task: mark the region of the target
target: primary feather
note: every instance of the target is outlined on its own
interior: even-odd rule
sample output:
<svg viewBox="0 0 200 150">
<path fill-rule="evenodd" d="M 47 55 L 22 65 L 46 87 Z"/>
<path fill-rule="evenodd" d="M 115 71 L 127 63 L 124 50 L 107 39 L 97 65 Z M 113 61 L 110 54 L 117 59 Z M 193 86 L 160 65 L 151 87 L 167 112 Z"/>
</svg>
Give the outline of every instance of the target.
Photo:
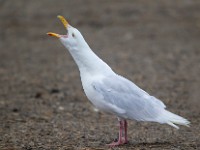
<svg viewBox="0 0 200 150">
<path fill-rule="evenodd" d="M 166 110 L 165 109 L 166 107 L 163 102 L 156 98 L 152 96 L 151 96 L 146 92 L 141 89 L 132 82 L 123 77 L 116 74 L 111 74 L 113 75 L 105 76 L 100 80 L 93 81 L 92 85 L 95 90 L 101 95 L 103 96 L 101 98 L 103 102 L 104 100 L 105 105 L 108 105 L 107 111 L 108 111 L 122 118 L 140 121 L 149 121 L 162 123 L 166 123 L 174 127 L 178 128 L 177 126 L 172 123 L 188 126 L 189 122 L 185 119 Z"/>
</svg>

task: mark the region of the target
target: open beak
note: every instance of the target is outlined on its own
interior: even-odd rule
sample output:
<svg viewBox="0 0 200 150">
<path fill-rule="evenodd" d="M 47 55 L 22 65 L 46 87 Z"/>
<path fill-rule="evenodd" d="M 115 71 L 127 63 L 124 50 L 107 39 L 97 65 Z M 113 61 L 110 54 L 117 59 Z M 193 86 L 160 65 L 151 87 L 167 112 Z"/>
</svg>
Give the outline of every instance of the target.
<svg viewBox="0 0 200 150">
<path fill-rule="evenodd" d="M 59 18 L 63 24 L 66 29 L 68 28 L 69 24 L 63 16 L 58 15 L 57 18 Z M 61 36 L 61 35 L 56 33 L 50 32 L 48 32 L 47 35 L 57 37 L 55 38 L 60 38 Z"/>
<path fill-rule="evenodd" d="M 69 24 L 63 16 L 58 15 L 57 18 L 59 18 L 63 24 L 66 29 L 68 28 Z"/>
<path fill-rule="evenodd" d="M 59 38 L 62 36 L 60 35 L 52 32 L 48 32 L 47 35 L 52 36 Z"/>
</svg>

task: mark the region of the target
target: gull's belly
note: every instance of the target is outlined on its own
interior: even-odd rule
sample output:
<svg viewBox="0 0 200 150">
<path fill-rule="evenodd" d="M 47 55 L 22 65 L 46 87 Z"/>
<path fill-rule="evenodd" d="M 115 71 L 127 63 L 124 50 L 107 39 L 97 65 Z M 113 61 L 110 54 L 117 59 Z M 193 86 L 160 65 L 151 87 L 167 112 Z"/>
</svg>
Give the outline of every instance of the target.
<svg viewBox="0 0 200 150">
<path fill-rule="evenodd" d="M 87 97 L 95 107 L 102 111 L 109 112 L 110 112 L 110 110 L 105 101 L 103 95 L 102 95 L 96 91 L 92 85 L 92 80 L 85 80 L 83 81 L 82 79 L 82 85 L 85 93 Z"/>
<path fill-rule="evenodd" d="M 85 93 L 87 97 L 92 103 L 94 106 L 100 110 L 105 111 L 107 112 L 108 110 L 106 108 L 106 104 L 104 99 L 102 95 L 97 92 L 93 87 L 91 83 L 90 85 L 84 86 L 83 87 Z"/>
</svg>

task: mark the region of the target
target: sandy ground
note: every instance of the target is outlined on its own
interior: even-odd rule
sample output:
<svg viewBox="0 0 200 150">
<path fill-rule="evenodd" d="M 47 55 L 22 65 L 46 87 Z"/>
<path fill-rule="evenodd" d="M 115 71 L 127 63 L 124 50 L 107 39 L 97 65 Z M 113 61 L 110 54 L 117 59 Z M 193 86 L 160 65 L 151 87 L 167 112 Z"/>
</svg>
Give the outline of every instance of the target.
<svg viewBox="0 0 200 150">
<path fill-rule="evenodd" d="M 168 126 L 154 123 L 140 123 L 130 120 L 128 133 L 129 139 L 129 144 L 114 149 L 153 149 L 157 150 L 164 149 L 200 149 L 200 78 L 200 1 L 194 0 L 173 0 L 153 1 L 137 0 L 133 2 L 114 0 L 106 1 L 84 0 L 59 1 L 47 0 L 40 1 L 20 0 L 16 1 L 8 0 L 0 0 L 0 149 L 5 150 L 25 149 L 29 150 L 36 149 L 40 150 L 67 149 L 97 150 L 108 149 L 105 145 L 117 138 L 117 119 L 113 116 L 94 111 L 92 106 L 87 99 L 83 92 L 77 67 L 70 55 L 58 40 L 47 36 L 45 32 L 52 31 L 59 33 L 65 33 L 64 27 L 56 17 L 59 13 L 65 16 L 73 26 L 77 27 L 82 33 L 92 49 L 118 73 L 130 79 L 146 91 L 162 100 L 167 105 L 169 110 L 187 118 L 192 123 L 190 128 L 182 127 L 179 131 Z"/>
</svg>

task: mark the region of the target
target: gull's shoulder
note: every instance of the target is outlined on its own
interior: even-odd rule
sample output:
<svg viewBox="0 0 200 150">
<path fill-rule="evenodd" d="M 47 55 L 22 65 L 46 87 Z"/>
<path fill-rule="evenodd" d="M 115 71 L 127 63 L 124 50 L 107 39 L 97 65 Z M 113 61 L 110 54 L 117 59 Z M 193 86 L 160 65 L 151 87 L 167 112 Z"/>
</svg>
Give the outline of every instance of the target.
<svg viewBox="0 0 200 150">
<path fill-rule="evenodd" d="M 146 101 L 156 103 L 156 105 L 158 105 L 164 108 L 166 107 L 163 102 L 153 96 L 150 95 L 145 91 L 139 87 L 131 81 L 120 75 L 116 74 L 113 75 L 105 76 L 99 80 L 95 80 L 92 84 L 93 88 L 104 95 L 107 94 L 119 97 L 123 95 L 125 97 L 129 97 L 131 101 L 134 99 L 140 99 L 140 101 Z"/>
<path fill-rule="evenodd" d="M 123 93 L 134 93 L 139 96 L 142 96 L 149 95 L 149 94 L 140 88 L 135 84 L 131 81 L 122 76 L 115 73 L 110 73 L 112 74 L 107 74 L 94 77 L 94 79 L 92 83 L 94 87 L 100 87 L 104 89 L 105 90 L 109 91 L 113 91 Z"/>
</svg>

